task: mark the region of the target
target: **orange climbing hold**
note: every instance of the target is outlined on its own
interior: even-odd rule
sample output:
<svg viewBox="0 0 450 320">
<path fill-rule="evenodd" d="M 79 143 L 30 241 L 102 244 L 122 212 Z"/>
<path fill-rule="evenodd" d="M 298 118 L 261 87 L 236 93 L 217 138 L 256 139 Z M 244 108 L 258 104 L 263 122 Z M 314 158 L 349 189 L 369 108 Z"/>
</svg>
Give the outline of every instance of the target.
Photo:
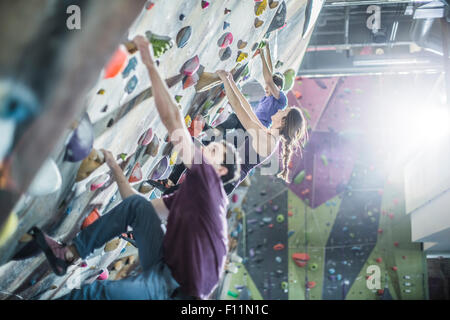
<svg viewBox="0 0 450 320">
<path fill-rule="evenodd" d="M 85 219 L 82 224 L 81 228 L 82 230 L 84 229 L 93 223 L 98 219 L 100 218 L 100 215 L 97 209 L 95 208 Z"/>
<path fill-rule="evenodd" d="M 280 244 L 277 244 L 272 248 L 277 251 L 282 250 L 283 250 L 285 246 L 283 244 L 279 243 Z"/>
<path fill-rule="evenodd" d="M 131 183 L 140 181 L 142 178 L 143 177 L 141 169 L 139 162 L 138 161 L 134 167 L 130 176 L 129 181 Z"/>
<path fill-rule="evenodd" d="M 311 289 L 315 287 L 316 286 L 316 282 L 314 281 L 309 281 L 307 284 L 307 288 Z"/>
<path fill-rule="evenodd" d="M 205 121 L 201 115 L 197 115 L 195 119 L 191 123 L 191 124 L 188 129 L 189 132 L 191 136 L 196 137 L 198 137 L 203 130 L 205 125 Z"/>
<path fill-rule="evenodd" d="M 145 6 L 146 10 L 151 10 L 155 5 L 156 4 L 151 1 L 147 1 L 146 5 Z"/>
<path fill-rule="evenodd" d="M 293 92 L 296 98 L 299 99 L 302 97 L 302 93 L 298 91 L 295 91 Z"/>
<path fill-rule="evenodd" d="M 307 175 L 305 178 L 306 180 L 311 181 L 312 179 L 312 175 Z"/>
<path fill-rule="evenodd" d="M 119 47 L 111 58 L 107 64 L 104 69 L 104 78 L 106 79 L 113 78 L 123 70 L 127 61 L 127 53 L 120 47 Z"/>
<path fill-rule="evenodd" d="M 292 256 L 292 258 L 294 262 L 297 266 L 302 267 L 306 266 L 307 262 L 308 261 L 310 260 L 310 256 L 306 253 L 294 253 Z"/>
<path fill-rule="evenodd" d="M 293 212 L 292 211 L 288 211 L 288 216 L 293 216 Z"/>
</svg>

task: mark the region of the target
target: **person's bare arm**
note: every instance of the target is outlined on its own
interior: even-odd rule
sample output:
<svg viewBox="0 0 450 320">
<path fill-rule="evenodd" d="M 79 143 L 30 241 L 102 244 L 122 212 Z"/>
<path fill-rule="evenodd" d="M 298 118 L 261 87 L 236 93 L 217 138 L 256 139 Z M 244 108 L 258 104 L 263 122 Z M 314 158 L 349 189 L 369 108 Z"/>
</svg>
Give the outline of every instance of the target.
<svg viewBox="0 0 450 320">
<path fill-rule="evenodd" d="M 153 60 L 152 55 L 149 49 L 150 44 L 143 36 L 137 36 L 133 41 L 135 42 L 141 55 L 143 63 L 146 65 L 152 85 L 152 90 L 155 101 L 155 104 L 162 122 L 167 129 L 169 134 L 170 140 L 174 145 L 174 149 L 179 151 L 179 157 L 188 168 L 191 166 L 194 154 L 194 145 L 191 137 L 187 129 L 183 118 L 173 98 L 170 93 L 165 81 L 161 78 L 156 65 Z"/>
<path fill-rule="evenodd" d="M 119 192 L 123 200 L 127 198 L 132 195 L 139 194 L 134 188 L 132 188 L 122 170 L 114 158 L 111 152 L 103 149 L 100 151 L 102 151 L 105 157 L 105 161 L 111 170 L 114 180 L 118 183 Z"/>
<path fill-rule="evenodd" d="M 266 59 L 265 57 L 264 50 L 260 50 L 260 54 L 262 63 L 263 75 L 264 80 L 269 89 L 270 93 L 277 99 L 279 99 L 280 95 L 280 90 L 276 85 L 273 80 L 273 72 L 271 68 L 271 67 L 269 67 L 267 59 L 269 60 L 269 62 L 270 66 L 272 65 L 270 55 L 270 51 L 268 47 L 268 44 L 266 44 L 266 51 L 268 58 Z"/>
<path fill-rule="evenodd" d="M 261 124 L 259 120 L 256 123 L 248 113 L 243 106 L 241 102 L 237 97 L 235 92 L 233 96 L 233 87 L 237 88 L 236 86 L 231 84 L 234 80 L 230 74 L 224 71 L 217 71 L 218 74 L 224 84 L 225 90 L 227 93 L 227 97 L 235 97 L 229 100 L 230 104 L 232 107 L 241 123 L 246 130 L 249 135 L 253 138 L 253 145 L 258 154 L 262 156 L 266 156 L 270 154 L 274 146 L 272 137 L 265 127 Z"/>
<path fill-rule="evenodd" d="M 150 201 L 153 207 L 161 220 L 165 220 L 167 221 L 169 214 L 169 210 L 166 206 L 164 202 L 161 198 L 159 198 Z"/>
</svg>

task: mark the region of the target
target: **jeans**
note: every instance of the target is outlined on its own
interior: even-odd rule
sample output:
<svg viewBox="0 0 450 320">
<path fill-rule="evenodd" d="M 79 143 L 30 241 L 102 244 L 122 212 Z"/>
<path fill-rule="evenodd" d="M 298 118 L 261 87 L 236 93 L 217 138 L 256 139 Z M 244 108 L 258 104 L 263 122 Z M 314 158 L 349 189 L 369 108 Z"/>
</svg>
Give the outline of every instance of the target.
<svg viewBox="0 0 450 320">
<path fill-rule="evenodd" d="M 79 289 L 74 289 L 68 294 L 60 298 L 66 300 L 74 299 L 79 300 L 163 300 L 170 299 L 179 285 L 172 276 L 169 268 L 163 261 L 163 240 L 164 234 L 161 228 L 161 221 L 151 203 L 140 195 L 134 195 L 127 198 L 109 212 L 101 217 L 77 235 L 73 242 L 83 260 L 96 249 L 100 247 L 110 240 L 126 232 L 129 225 L 133 228 L 133 233 L 138 249 L 140 263 L 143 271 L 140 275 L 116 281 L 112 280 L 96 281 L 91 284 L 84 285 Z"/>
</svg>

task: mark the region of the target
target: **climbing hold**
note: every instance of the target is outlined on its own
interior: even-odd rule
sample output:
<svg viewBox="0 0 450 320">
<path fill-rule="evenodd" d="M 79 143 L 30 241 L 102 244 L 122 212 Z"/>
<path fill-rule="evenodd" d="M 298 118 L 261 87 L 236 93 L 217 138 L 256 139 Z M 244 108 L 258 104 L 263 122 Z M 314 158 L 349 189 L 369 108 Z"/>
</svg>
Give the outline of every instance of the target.
<svg viewBox="0 0 450 320">
<path fill-rule="evenodd" d="M 316 282 L 314 281 L 308 281 L 307 286 L 307 288 L 311 289 L 315 287 L 316 286 Z"/>
<path fill-rule="evenodd" d="M 270 9 L 274 9 L 275 8 L 279 5 L 279 1 L 277 1 L 269 0 L 269 5 Z"/>
<path fill-rule="evenodd" d="M 159 180 L 166 172 L 168 168 L 168 165 L 169 161 L 168 157 L 163 157 L 156 166 L 151 176 L 151 179 L 154 180 Z"/>
<path fill-rule="evenodd" d="M 184 14 L 180 14 L 179 19 L 181 21 L 183 21 L 185 19 L 185 15 Z"/>
<path fill-rule="evenodd" d="M 388 215 L 391 220 L 394 218 L 394 214 L 393 213 L 389 213 Z"/>
<path fill-rule="evenodd" d="M 232 202 L 235 203 L 238 201 L 238 195 L 237 194 L 233 194 L 232 197 Z"/>
<path fill-rule="evenodd" d="M 208 7 L 210 3 L 206 1 L 202 0 L 201 3 L 202 9 L 204 9 Z"/>
<path fill-rule="evenodd" d="M 116 238 L 105 244 L 104 250 L 105 252 L 109 252 L 114 250 L 117 249 L 121 241 L 121 239 L 120 238 Z"/>
<path fill-rule="evenodd" d="M 109 179 L 109 174 L 103 174 L 95 179 L 91 184 L 90 189 L 92 191 L 94 191 L 102 187 Z"/>
<path fill-rule="evenodd" d="M 277 251 L 284 249 L 284 245 L 280 243 L 278 244 L 277 244 L 272 248 Z"/>
<path fill-rule="evenodd" d="M 232 11 L 229 9 L 225 8 L 224 13 L 225 15 L 230 13 Z"/>
<path fill-rule="evenodd" d="M 243 49 L 247 46 L 248 42 L 240 40 L 239 40 L 237 44 L 238 49 Z"/>
<path fill-rule="evenodd" d="M 194 85 L 198 82 L 199 78 L 198 74 L 193 74 L 193 76 L 187 76 L 183 79 L 182 84 L 183 82 L 183 89 L 187 89 L 189 87 Z"/>
<path fill-rule="evenodd" d="M 262 222 L 269 223 L 272 221 L 272 217 L 265 217 L 262 219 L 264 221 Z"/>
<path fill-rule="evenodd" d="M 334 274 L 335 273 L 335 269 L 333 268 L 331 268 L 327 271 L 331 274 Z"/>
<path fill-rule="evenodd" d="M 199 68 L 199 60 L 198 55 L 197 55 L 192 58 L 186 61 L 183 65 L 180 70 L 180 73 L 185 75 L 187 76 L 191 76 L 195 73 L 196 73 Z"/>
<path fill-rule="evenodd" d="M 341 274 L 337 274 L 337 276 L 336 277 L 338 281 L 342 280 L 342 275 Z"/>
<path fill-rule="evenodd" d="M 105 90 L 104 89 L 100 89 L 97 93 L 99 95 L 104 95 L 105 94 Z"/>
<path fill-rule="evenodd" d="M 247 58 L 248 57 L 248 53 L 242 52 L 239 51 L 238 54 L 238 58 L 237 56 L 236 62 L 240 62 Z"/>
<path fill-rule="evenodd" d="M 384 293 L 384 289 L 378 289 L 377 291 L 377 295 L 382 296 Z"/>
<path fill-rule="evenodd" d="M 140 164 L 141 163 L 137 162 L 132 170 L 131 174 L 128 180 L 131 183 L 140 182 L 138 181 L 142 180 L 143 176 L 141 169 Z"/>
<path fill-rule="evenodd" d="M 179 95 L 175 95 L 175 99 L 177 103 L 181 103 L 180 102 L 183 96 Z"/>
<path fill-rule="evenodd" d="M 154 7 L 155 3 L 153 3 L 153 2 L 149 0 L 149 1 L 146 2 L 145 6 L 146 10 L 150 10 Z"/>
<path fill-rule="evenodd" d="M 293 92 L 296 98 L 296 99 L 300 99 L 302 97 L 302 93 L 298 91 L 294 90 Z"/>
<path fill-rule="evenodd" d="M 267 0 L 263 0 L 255 4 L 255 14 L 256 16 L 260 16 L 265 10 L 267 7 Z"/>
<path fill-rule="evenodd" d="M 114 270 L 119 271 L 121 268 L 122 270 L 123 265 L 123 261 L 121 260 L 119 260 L 115 262 L 114 265 Z"/>
<path fill-rule="evenodd" d="M 277 217 L 277 222 L 280 223 L 284 222 L 284 216 L 281 214 L 280 213 Z"/>
<path fill-rule="evenodd" d="M 8 217 L 0 228 L 0 247 L 2 247 L 10 238 L 15 232 L 18 226 L 19 222 L 19 220 L 15 212 L 11 212 Z"/>
<path fill-rule="evenodd" d="M 380 229 L 378 229 L 378 233 L 381 234 L 383 233 L 383 231 L 380 227 Z"/>
<path fill-rule="evenodd" d="M 278 211 L 279 207 L 278 205 L 274 205 L 272 208 L 273 211 Z"/>
<path fill-rule="evenodd" d="M 399 242 L 394 242 L 394 246 L 397 247 L 399 246 Z"/>
<path fill-rule="evenodd" d="M 128 82 L 125 88 L 125 92 L 128 92 L 126 93 L 131 94 L 134 90 L 136 87 L 138 83 L 138 79 L 136 75 L 134 75 Z"/>
<path fill-rule="evenodd" d="M 153 190 L 153 187 L 147 183 L 145 182 L 140 186 L 139 191 L 140 193 L 145 194 L 146 194 Z"/>
<path fill-rule="evenodd" d="M 284 85 L 282 89 L 282 90 L 286 92 L 291 90 L 294 84 L 295 72 L 295 70 L 291 69 L 289 69 L 284 72 L 284 79 L 285 77 Z"/>
<path fill-rule="evenodd" d="M 277 69 L 283 66 L 284 64 L 282 61 L 278 60 L 275 65 L 275 69 L 276 67 Z"/>
<path fill-rule="evenodd" d="M 230 26 L 230 23 L 226 22 L 227 21 L 224 21 L 223 30 L 224 30 Z"/>
<path fill-rule="evenodd" d="M 153 132 L 152 128 L 150 128 L 145 132 L 143 133 L 138 141 L 138 144 L 142 146 L 147 146 L 153 139 Z"/>
<path fill-rule="evenodd" d="M 187 43 L 190 38 L 192 33 L 192 29 L 190 26 L 186 26 L 179 31 L 176 37 L 176 41 L 178 48 L 183 48 Z"/>
<path fill-rule="evenodd" d="M 264 22 L 261 20 L 257 18 L 255 18 L 254 24 L 255 28 L 259 28 Z"/>
<path fill-rule="evenodd" d="M 239 296 L 239 293 L 234 292 L 232 291 L 228 291 L 227 293 L 228 295 L 233 297 L 236 298 Z"/>
<path fill-rule="evenodd" d="M 275 15 L 269 26 L 267 33 L 269 33 L 273 31 L 284 27 L 285 26 L 286 16 L 286 3 L 283 1 L 280 6 L 279 6 Z"/>
<path fill-rule="evenodd" d="M 397 271 L 398 269 L 398 267 L 394 266 L 392 268 L 393 271 Z"/>
<path fill-rule="evenodd" d="M 84 268 L 87 267 L 87 263 L 85 262 L 81 262 L 80 267 Z"/>
<path fill-rule="evenodd" d="M 305 174 L 306 174 L 304 170 L 302 170 L 296 177 L 294 180 L 294 183 L 297 184 L 301 184 L 304 178 L 305 178 Z"/>
<path fill-rule="evenodd" d="M 328 162 L 327 158 L 323 153 L 321 156 L 322 161 L 325 166 L 328 166 Z"/>
<path fill-rule="evenodd" d="M 288 216 L 291 216 L 289 217 L 293 216 L 293 212 L 292 211 L 288 211 Z"/>
<path fill-rule="evenodd" d="M 219 47 L 224 48 L 225 48 L 232 44 L 233 40 L 233 36 L 231 32 L 226 32 L 219 38 L 217 43 Z"/>
<path fill-rule="evenodd" d="M 377 264 L 378 263 L 381 263 L 382 262 L 382 258 L 380 257 L 376 259 Z"/>
<path fill-rule="evenodd" d="M 169 165 L 172 166 L 176 163 L 178 155 L 178 152 L 177 151 L 173 151 L 170 157 L 169 161 Z"/>
<path fill-rule="evenodd" d="M 100 215 L 97 209 L 98 208 L 94 208 L 90 214 L 86 217 L 82 224 L 81 229 L 82 230 L 84 229 L 93 223 L 98 219 L 100 218 Z"/>
<path fill-rule="evenodd" d="M 122 73 L 122 77 L 124 78 L 128 77 L 131 72 L 132 71 L 136 69 L 137 63 L 137 59 L 138 58 L 134 57 L 130 59 L 127 66 Z"/>
<path fill-rule="evenodd" d="M 96 278 L 99 280 L 107 280 L 109 276 L 109 272 L 108 269 L 104 269 L 101 274 Z"/>
<path fill-rule="evenodd" d="M 107 124 L 107 128 L 111 127 L 114 123 L 114 119 L 110 119 L 108 123 Z"/>
<path fill-rule="evenodd" d="M 64 157 L 64 161 L 76 162 L 81 160 L 87 157 L 91 151 L 93 146 L 94 139 L 94 135 L 93 128 L 92 124 L 87 113 L 85 113 L 78 126 L 73 132 L 69 139 L 69 141 L 66 146 L 66 151 Z"/>
<path fill-rule="evenodd" d="M 294 230 L 290 230 L 288 233 L 288 238 L 289 238 L 296 232 Z"/>
<path fill-rule="evenodd" d="M 28 189 L 27 194 L 34 196 L 44 196 L 52 193 L 57 191 L 61 187 L 62 181 L 61 175 L 59 170 L 54 160 L 49 157 L 44 163 L 34 178 Z"/>
<path fill-rule="evenodd" d="M 109 61 L 106 65 L 104 69 L 104 77 L 105 79 L 114 78 L 123 69 L 127 59 L 127 54 L 120 46 L 115 52 Z"/>
<path fill-rule="evenodd" d="M 220 60 L 223 61 L 224 61 L 228 59 L 231 57 L 231 48 L 229 47 L 224 48 L 226 49 L 220 49 L 219 54 Z"/>
</svg>

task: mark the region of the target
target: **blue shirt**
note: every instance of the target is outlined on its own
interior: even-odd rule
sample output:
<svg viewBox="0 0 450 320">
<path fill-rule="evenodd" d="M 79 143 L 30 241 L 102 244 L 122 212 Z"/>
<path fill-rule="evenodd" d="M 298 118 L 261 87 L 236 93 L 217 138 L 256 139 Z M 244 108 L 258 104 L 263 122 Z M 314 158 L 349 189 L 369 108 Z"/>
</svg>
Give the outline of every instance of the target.
<svg viewBox="0 0 450 320">
<path fill-rule="evenodd" d="M 254 112 L 263 125 L 268 128 L 271 126 L 272 122 L 271 117 L 279 111 L 284 109 L 287 105 L 287 97 L 281 90 L 279 98 L 280 99 L 276 99 L 273 95 L 268 96 L 264 96 L 260 101 Z"/>
</svg>

